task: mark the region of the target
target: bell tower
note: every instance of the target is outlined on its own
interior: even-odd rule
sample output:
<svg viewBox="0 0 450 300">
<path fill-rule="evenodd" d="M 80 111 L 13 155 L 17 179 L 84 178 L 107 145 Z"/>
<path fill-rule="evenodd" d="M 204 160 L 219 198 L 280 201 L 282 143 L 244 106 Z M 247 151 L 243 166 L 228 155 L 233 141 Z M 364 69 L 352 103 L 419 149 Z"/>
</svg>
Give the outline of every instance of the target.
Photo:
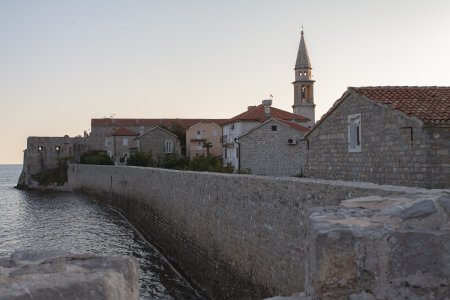
<svg viewBox="0 0 450 300">
<path fill-rule="evenodd" d="M 300 43 L 294 70 L 295 72 L 295 81 L 292 83 L 294 87 L 294 98 L 293 113 L 304 116 L 311 120 L 305 124 L 309 128 L 313 126 L 315 122 L 315 109 L 313 89 L 314 89 L 314 80 L 312 80 L 312 69 L 304 38 L 304 33 L 302 28 Z"/>
</svg>

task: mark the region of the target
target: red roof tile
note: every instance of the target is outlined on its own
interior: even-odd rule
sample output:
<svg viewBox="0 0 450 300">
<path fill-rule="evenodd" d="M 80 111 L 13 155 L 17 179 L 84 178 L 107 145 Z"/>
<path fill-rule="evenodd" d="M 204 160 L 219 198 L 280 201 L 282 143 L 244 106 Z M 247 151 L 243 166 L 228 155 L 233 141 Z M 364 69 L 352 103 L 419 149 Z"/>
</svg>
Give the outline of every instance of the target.
<svg viewBox="0 0 450 300">
<path fill-rule="evenodd" d="M 266 117 L 264 109 L 264 105 L 261 104 L 248 110 L 232 118 L 223 124 L 223 125 L 232 123 L 238 121 L 255 121 L 264 122 L 266 119 Z M 285 120 L 294 120 L 304 122 L 310 120 L 303 116 L 294 114 L 274 107 L 270 107 L 271 113 L 271 117 L 278 119 Z"/>
<path fill-rule="evenodd" d="M 138 136 L 139 134 L 130 130 L 126 128 L 121 127 L 121 128 L 116 129 L 108 136 Z"/>
<path fill-rule="evenodd" d="M 162 126 L 171 127 L 173 123 L 180 124 L 186 128 L 187 128 L 200 122 L 213 122 L 220 125 L 229 120 L 227 119 L 126 119 L 106 118 L 101 119 L 91 119 L 91 127 L 113 126 L 128 127 L 153 126 Z"/>
<path fill-rule="evenodd" d="M 408 115 L 416 117 L 426 123 L 450 123 L 450 87 L 423 87 L 390 86 L 386 87 L 370 87 L 350 88 L 361 94 L 378 103 L 388 105 L 392 108 L 400 111 Z"/>
<path fill-rule="evenodd" d="M 278 119 L 277 119 L 278 121 L 291 127 L 292 128 L 304 133 L 308 132 L 309 130 L 310 129 L 294 122 Z"/>
</svg>

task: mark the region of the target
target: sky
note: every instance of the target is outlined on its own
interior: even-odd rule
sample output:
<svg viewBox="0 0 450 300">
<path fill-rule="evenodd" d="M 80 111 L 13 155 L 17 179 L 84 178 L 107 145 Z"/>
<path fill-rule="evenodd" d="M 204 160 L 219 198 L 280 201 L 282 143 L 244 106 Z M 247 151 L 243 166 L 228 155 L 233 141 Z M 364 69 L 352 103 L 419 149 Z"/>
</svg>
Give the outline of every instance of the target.
<svg viewBox="0 0 450 300">
<path fill-rule="evenodd" d="M 450 86 L 450 0 L 419 1 L 415 0 L 336 0 L 332 1 L 272 0 L 160 0 L 50 1 L 0 0 L 0 163 L 22 163 L 27 136 L 74 136 L 90 130 L 90 119 L 107 117 L 128 118 L 230 118 L 246 110 L 247 106 L 259 104 L 272 93 L 274 107 L 292 112 L 294 69 L 302 24 L 313 71 L 316 117 L 320 118 L 349 86 L 412 85 Z"/>
</svg>

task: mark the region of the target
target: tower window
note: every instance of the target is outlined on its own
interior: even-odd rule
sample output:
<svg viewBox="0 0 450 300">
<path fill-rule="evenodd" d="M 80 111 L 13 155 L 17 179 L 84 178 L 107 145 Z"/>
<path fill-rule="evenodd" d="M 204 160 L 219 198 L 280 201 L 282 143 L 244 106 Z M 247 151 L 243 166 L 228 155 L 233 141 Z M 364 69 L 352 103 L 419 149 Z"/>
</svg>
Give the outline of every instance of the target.
<svg viewBox="0 0 450 300">
<path fill-rule="evenodd" d="M 306 87 L 305 86 L 301 86 L 301 98 L 304 99 L 306 98 Z"/>
</svg>

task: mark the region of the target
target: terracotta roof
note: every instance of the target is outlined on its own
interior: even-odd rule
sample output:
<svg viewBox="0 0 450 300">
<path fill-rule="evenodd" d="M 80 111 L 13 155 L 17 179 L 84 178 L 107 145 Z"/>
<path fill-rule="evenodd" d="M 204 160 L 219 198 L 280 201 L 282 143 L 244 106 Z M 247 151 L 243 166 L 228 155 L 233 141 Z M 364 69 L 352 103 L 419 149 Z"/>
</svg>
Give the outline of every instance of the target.
<svg viewBox="0 0 450 300">
<path fill-rule="evenodd" d="M 130 130 L 126 128 L 121 127 L 121 128 L 116 129 L 110 134 L 107 136 L 138 136 L 139 134 Z"/>
<path fill-rule="evenodd" d="M 151 132 L 158 130 L 160 130 L 166 132 L 166 133 L 171 135 L 175 137 L 176 138 L 178 137 L 173 133 L 159 126 L 157 126 L 153 128 L 144 133 L 136 138 L 137 139 L 139 139 L 144 136 Z"/>
<path fill-rule="evenodd" d="M 290 127 L 295 130 L 305 133 L 309 131 L 309 129 L 294 122 L 292 122 L 275 118 L 271 118 L 267 120 L 249 130 L 238 137 L 237 139 L 239 139 L 251 133 L 269 123 L 274 121 L 285 125 Z"/>
<path fill-rule="evenodd" d="M 357 92 L 378 103 L 388 105 L 393 109 L 398 110 L 410 116 L 414 116 L 426 123 L 450 123 L 450 87 L 437 87 L 431 86 L 427 87 L 405 86 L 388 86 L 386 87 L 368 87 L 350 88 Z"/>
<path fill-rule="evenodd" d="M 162 126 L 171 127 L 173 123 L 178 123 L 187 128 L 200 122 L 213 122 L 219 125 L 229 120 L 227 119 L 166 119 L 123 119 L 109 118 L 97 119 L 93 118 L 91 121 L 91 127 L 112 126 L 128 127 L 151 126 Z"/>
<path fill-rule="evenodd" d="M 290 127 L 299 131 L 305 133 L 309 131 L 309 128 L 303 126 L 294 122 L 279 119 L 275 119 L 278 121 L 286 125 L 290 126 Z"/>
<path fill-rule="evenodd" d="M 263 122 L 267 119 L 264 111 L 264 107 L 261 103 L 260 105 L 256 106 L 238 115 L 223 123 L 222 125 L 233 123 L 239 121 L 256 121 Z M 309 119 L 303 116 L 294 114 L 274 107 L 270 107 L 271 113 L 271 117 L 278 119 L 285 120 L 294 120 L 302 122 L 308 121 Z"/>
</svg>

